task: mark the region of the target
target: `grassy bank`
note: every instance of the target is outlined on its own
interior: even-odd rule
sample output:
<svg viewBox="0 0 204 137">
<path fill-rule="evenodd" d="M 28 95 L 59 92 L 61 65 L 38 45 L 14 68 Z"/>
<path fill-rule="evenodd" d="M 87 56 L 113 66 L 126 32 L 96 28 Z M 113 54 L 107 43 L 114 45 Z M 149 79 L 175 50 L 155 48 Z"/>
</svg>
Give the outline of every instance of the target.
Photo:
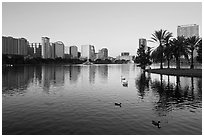
<svg viewBox="0 0 204 137">
<path fill-rule="evenodd" d="M 145 71 L 152 73 L 162 74 L 167 75 L 180 76 L 195 77 L 202 77 L 202 69 L 176 69 L 172 68 L 168 69 L 169 68 L 166 68 L 162 69 L 148 69 Z"/>
</svg>

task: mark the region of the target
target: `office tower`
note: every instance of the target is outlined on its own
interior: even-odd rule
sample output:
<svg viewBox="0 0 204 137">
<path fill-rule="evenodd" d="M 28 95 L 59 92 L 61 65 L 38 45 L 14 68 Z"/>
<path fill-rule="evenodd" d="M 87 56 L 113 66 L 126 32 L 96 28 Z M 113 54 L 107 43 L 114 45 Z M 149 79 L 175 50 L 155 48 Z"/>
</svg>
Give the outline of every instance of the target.
<svg viewBox="0 0 204 137">
<path fill-rule="evenodd" d="M 22 55 L 26 56 L 28 53 L 28 45 L 29 45 L 27 40 L 23 38 L 17 39 L 18 38 L 8 37 L 4 37 L 3 35 L 2 40 L 2 54 L 18 55 Z"/>
<path fill-rule="evenodd" d="M 39 44 L 35 43 L 35 57 L 41 57 L 42 48 L 41 43 L 37 43 Z"/>
<path fill-rule="evenodd" d="M 77 46 L 70 46 L 69 49 L 69 53 L 70 51 L 71 58 L 78 58 L 78 50 Z"/>
<path fill-rule="evenodd" d="M 189 37 L 196 36 L 198 37 L 199 35 L 199 25 L 194 24 L 191 24 L 187 25 L 182 25 L 177 27 L 177 36 L 183 36 L 187 38 Z"/>
<path fill-rule="evenodd" d="M 82 45 L 81 48 L 81 58 L 85 59 L 89 59 L 94 60 L 95 58 L 95 49 L 93 45 Z"/>
<path fill-rule="evenodd" d="M 101 48 L 103 49 L 99 50 L 98 55 L 98 59 L 100 59 L 104 60 L 108 58 L 108 49 L 106 48 Z"/>
<path fill-rule="evenodd" d="M 139 48 L 140 48 L 142 44 L 145 48 L 146 51 L 147 45 L 147 40 L 143 38 L 140 38 L 139 41 Z"/>
<path fill-rule="evenodd" d="M 46 59 L 47 58 L 51 58 L 51 54 L 50 43 L 50 39 L 47 37 L 42 37 L 42 58 Z"/>
<path fill-rule="evenodd" d="M 55 54 L 55 43 L 51 43 L 50 41 L 50 48 L 51 58 L 54 59 L 55 59 L 56 55 Z"/>
<path fill-rule="evenodd" d="M 64 42 L 58 41 L 54 43 L 55 49 L 54 47 L 55 58 L 61 58 L 59 57 L 64 58 L 64 51 L 65 47 L 63 43 Z"/>
<path fill-rule="evenodd" d="M 34 56 L 34 50 L 35 46 L 34 43 L 30 43 L 28 49 L 28 55 L 32 57 Z"/>
<path fill-rule="evenodd" d="M 29 45 L 28 41 L 24 38 L 20 38 L 19 40 L 18 38 L 18 55 L 25 55 L 23 56 L 28 55 L 28 49 Z"/>
</svg>

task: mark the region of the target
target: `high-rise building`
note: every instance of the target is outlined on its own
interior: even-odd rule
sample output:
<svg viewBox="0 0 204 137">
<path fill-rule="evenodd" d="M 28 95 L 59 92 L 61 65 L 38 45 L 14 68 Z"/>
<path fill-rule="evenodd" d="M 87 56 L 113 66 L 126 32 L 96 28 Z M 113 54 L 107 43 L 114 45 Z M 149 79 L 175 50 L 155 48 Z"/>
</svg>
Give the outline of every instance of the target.
<svg viewBox="0 0 204 137">
<path fill-rule="evenodd" d="M 140 48 L 142 44 L 145 48 L 146 50 L 147 46 L 147 40 L 143 38 L 140 38 L 139 41 L 139 48 Z"/>
<path fill-rule="evenodd" d="M 2 40 L 2 54 L 18 55 L 21 55 L 26 56 L 28 53 L 28 45 L 29 45 L 27 40 L 24 38 L 16 39 L 18 38 L 8 37 L 4 37 L 3 35 Z"/>
<path fill-rule="evenodd" d="M 177 36 L 184 36 L 186 38 L 194 36 L 199 37 L 199 25 L 194 24 L 191 24 L 187 25 L 182 25 L 177 27 Z M 194 54 L 193 58 L 197 56 L 197 51 L 196 50 L 192 51 L 194 52 Z"/>
<path fill-rule="evenodd" d="M 55 49 L 55 43 L 51 43 L 50 41 L 50 48 L 51 58 L 54 59 L 56 58 Z"/>
<path fill-rule="evenodd" d="M 85 59 L 89 59 L 94 60 L 95 58 L 95 49 L 93 45 L 82 45 L 81 48 L 81 58 Z"/>
<path fill-rule="evenodd" d="M 177 27 L 177 36 L 181 36 L 188 37 L 197 36 L 198 38 L 199 34 L 199 25 L 194 24 L 190 24 L 188 25 L 182 25 Z"/>
<path fill-rule="evenodd" d="M 70 51 L 71 58 L 78 58 L 78 50 L 77 46 L 70 46 L 69 49 L 69 53 Z"/>
<path fill-rule="evenodd" d="M 25 55 L 23 56 L 28 55 L 28 49 L 29 45 L 28 41 L 24 38 L 20 38 L 19 40 L 18 38 L 18 55 Z"/>
<path fill-rule="evenodd" d="M 51 58 L 51 53 L 50 42 L 50 38 L 46 37 L 42 37 L 42 58 L 46 59 L 47 58 Z"/>
<path fill-rule="evenodd" d="M 108 49 L 106 48 L 101 48 L 103 49 L 99 50 L 98 55 L 98 57 L 96 58 L 104 60 L 108 58 Z"/>
<path fill-rule="evenodd" d="M 65 47 L 63 43 L 64 42 L 58 41 L 54 43 L 55 45 L 53 46 L 55 46 L 54 50 L 55 56 L 55 58 L 60 58 L 58 57 L 64 58 L 64 51 Z"/>
<path fill-rule="evenodd" d="M 42 48 L 41 43 L 37 43 L 39 44 L 35 43 L 35 57 L 43 57 L 41 56 Z"/>
</svg>

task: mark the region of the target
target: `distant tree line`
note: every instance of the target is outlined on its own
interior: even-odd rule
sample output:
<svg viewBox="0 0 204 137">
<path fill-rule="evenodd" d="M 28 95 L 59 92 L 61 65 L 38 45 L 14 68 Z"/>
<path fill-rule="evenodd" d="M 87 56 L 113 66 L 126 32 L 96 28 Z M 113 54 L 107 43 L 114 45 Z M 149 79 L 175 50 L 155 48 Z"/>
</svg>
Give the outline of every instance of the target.
<svg viewBox="0 0 204 137">
<path fill-rule="evenodd" d="M 11 55 L 3 54 L 2 57 L 2 64 L 81 64 L 85 62 L 86 62 L 86 60 L 74 59 L 68 58 L 70 59 L 64 58 L 48 59 L 44 59 L 39 57 L 35 58 L 27 58 L 21 55 Z M 101 59 L 97 59 L 94 61 L 89 60 L 89 61 L 94 63 L 95 64 L 125 64 L 129 62 L 129 60 L 111 60 L 107 59 L 103 60 Z"/>
</svg>

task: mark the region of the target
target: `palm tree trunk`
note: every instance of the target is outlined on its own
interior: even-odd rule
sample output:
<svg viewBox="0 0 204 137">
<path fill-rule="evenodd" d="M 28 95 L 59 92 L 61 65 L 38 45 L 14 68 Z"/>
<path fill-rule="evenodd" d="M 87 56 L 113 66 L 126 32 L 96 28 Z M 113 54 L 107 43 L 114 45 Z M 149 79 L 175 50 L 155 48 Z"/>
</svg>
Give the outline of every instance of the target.
<svg viewBox="0 0 204 137">
<path fill-rule="evenodd" d="M 163 47 L 161 47 L 161 51 L 160 62 L 160 69 L 163 69 Z"/>
<path fill-rule="evenodd" d="M 179 69 L 180 69 L 180 60 L 178 56 L 176 59 L 176 68 Z"/>
<path fill-rule="evenodd" d="M 168 68 L 170 68 L 170 59 L 168 58 L 167 60 L 168 64 Z"/>
<path fill-rule="evenodd" d="M 194 69 L 194 65 L 193 56 L 193 49 L 191 52 L 191 64 L 190 68 L 193 69 Z"/>
</svg>

